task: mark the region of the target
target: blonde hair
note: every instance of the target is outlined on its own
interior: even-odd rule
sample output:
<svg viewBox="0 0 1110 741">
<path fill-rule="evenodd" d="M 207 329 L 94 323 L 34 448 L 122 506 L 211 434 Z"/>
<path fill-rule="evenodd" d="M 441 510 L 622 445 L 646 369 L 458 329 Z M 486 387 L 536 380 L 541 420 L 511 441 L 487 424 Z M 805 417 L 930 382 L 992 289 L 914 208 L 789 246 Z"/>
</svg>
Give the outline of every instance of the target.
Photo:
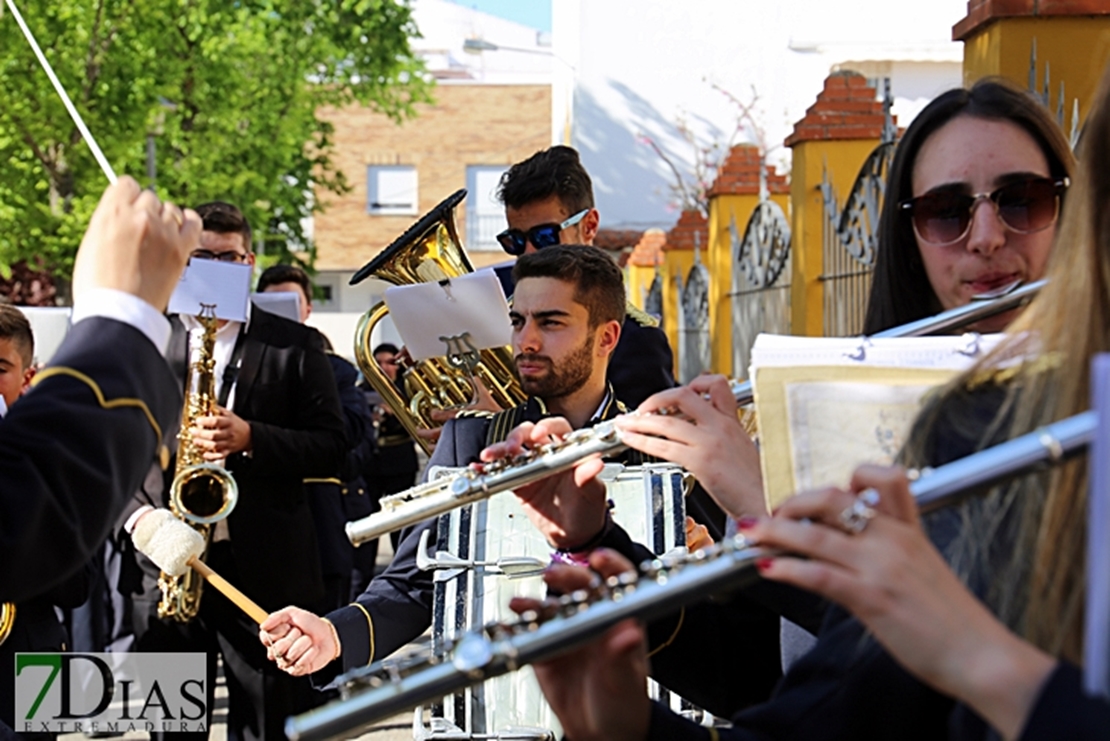
<svg viewBox="0 0 1110 741">
<path fill-rule="evenodd" d="M 1047 269 L 1048 285 L 1007 331 L 1009 339 L 946 389 L 919 419 L 903 457 L 909 466 L 928 463 L 928 435 L 941 415 L 951 417 L 952 408 L 990 384 L 1004 389 L 1001 406 L 979 440 L 980 448 L 1087 410 L 1090 404 L 1090 360 L 1095 354 L 1110 351 L 1110 76 L 1104 76 L 1096 102 L 1086 125 L 1077 174 L 1068 196 Z M 1082 660 L 1088 475 L 1086 455 L 1046 473 L 1031 475 L 995 488 L 987 498 L 962 507 L 962 532 L 955 549 L 971 560 L 952 564 L 965 575 L 988 562 L 995 537 L 1010 539 L 996 569 L 987 565 L 990 580 L 985 597 L 1003 620 L 1040 648 L 1079 664 Z"/>
</svg>

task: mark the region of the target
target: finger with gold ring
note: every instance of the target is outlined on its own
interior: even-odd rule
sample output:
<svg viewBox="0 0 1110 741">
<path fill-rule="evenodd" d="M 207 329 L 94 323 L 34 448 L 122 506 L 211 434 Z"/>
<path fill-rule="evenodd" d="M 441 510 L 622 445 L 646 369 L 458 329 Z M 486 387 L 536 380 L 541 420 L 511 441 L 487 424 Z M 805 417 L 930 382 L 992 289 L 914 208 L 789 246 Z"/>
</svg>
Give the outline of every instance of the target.
<svg viewBox="0 0 1110 741">
<path fill-rule="evenodd" d="M 879 496 L 877 491 L 873 489 L 867 489 L 859 493 L 853 503 L 839 514 L 839 521 L 843 529 L 850 534 L 855 535 L 861 533 L 875 516 L 877 512 L 875 508 L 879 502 Z"/>
</svg>

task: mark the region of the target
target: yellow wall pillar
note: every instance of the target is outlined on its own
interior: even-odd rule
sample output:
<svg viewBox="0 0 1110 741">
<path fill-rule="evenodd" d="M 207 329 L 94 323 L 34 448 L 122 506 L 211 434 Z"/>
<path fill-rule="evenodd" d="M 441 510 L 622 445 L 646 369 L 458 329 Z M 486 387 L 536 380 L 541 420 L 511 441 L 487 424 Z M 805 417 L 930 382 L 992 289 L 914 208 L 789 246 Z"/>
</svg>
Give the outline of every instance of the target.
<svg viewBox="0 0 1110 741">
<path fill-rule="evenodd" d="M 789 187 L 784 176 L 776 175 L 773 167 L 764 166 L 758 147 L 749 143 L 734 146 L 718 172 L 715 182 L 709 191 L 708 247 L 703 258 L 711 276 L 710 287 L 709 315 L 712 349 L 711 371 L 729 376 L 746 373 L 746 369 L 733 369 L 732 289 L 733 271 L 738 268 L 734 263 L 734 247 L 730 226 L 735 223 L 738 239 L 743 239 L 747 225 L 760 199 L 760 167 L 764 167 L 765 183 L 771 197 L 787 213 Z"/>
<path fill-rule="evenodd" d="M 626 270 L 626 283 L 629 302 L 641 310 L 646 309 L 645 299 L 654 279 L 657 269 L 661 271 L 664 260 L 663 249 L 666 242 L 666 233 L 660 229 L 655 228 L 644 231 L 628 259 Z"/>
<path fill-rule="evenodd" d="M 820 185 L 826 171 L 838 195 L 841 208 L 862 165 L 871 152 L 880 142 L 884 120 L 881 104 L 863 76 L 853 72 L 837 72 L 826 78 L 823 90 L 784 143 L 793 149 L 790 185 L 792 244 L 791 322 L 793 335 L 820 336 L 824 330 L 823 302 L 824 288 L 821 278 L 824 271 L 823 240 L 825 221 Z"/>
<path fill-rule="evenodd" d="M 1064 88 L 1064 131 L 1069 134 L 1072 126 L 1073 101 L 1079 101 L 1079 126 L 1085 119 L 1110 55 L 1110 6 L 1097 0 L 1056 0 L 1050 4 L 1031 0 L 1001 3 L 990 0 L 970 0 L 967 16 L 953 27 L 953 39 L 964 42 L 963 82 L 969 86 L 979 79 L 988 76 L 1003 76 L 1024 88 L 1028 88 L 1031 53 L 1036 40 L 1035 84 L 1037 93 L 1044 93 L 1046 68 L 1049 76 L 1048 95 L 1049 110 L 1056 112 L 1062 83 Z"/>
</svg>

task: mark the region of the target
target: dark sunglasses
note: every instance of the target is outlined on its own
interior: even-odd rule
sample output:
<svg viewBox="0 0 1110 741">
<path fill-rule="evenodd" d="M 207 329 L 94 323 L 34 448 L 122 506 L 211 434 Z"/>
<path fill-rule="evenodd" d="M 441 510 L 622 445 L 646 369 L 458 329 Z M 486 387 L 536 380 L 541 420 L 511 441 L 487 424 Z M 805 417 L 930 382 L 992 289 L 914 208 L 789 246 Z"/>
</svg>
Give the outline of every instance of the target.
<svg viewBox="0 0 1110 741">
<path fill-rule="evenodd" d="M 219 253 L 201 249 L 202 250 L 196 250 L 191 253 L 191 258 L 210 260 L 214 260 L 222 262 L 240 262 L 247 259 L 247 255 L 231 251 Z"/>
<path fill-rule="evenodd" d="M 1067 177 L 1056 179 L 1038 177 L 1011 183 L 1000 187 L 990 193 L 966 194 L 955 192 L 940 192 L 930 193 L 900 203 L 899 208 L 910 215 L 915 233 L 924 242 L 937 245 L 946 245 L 961 240 L 970 230 L 973 210 L 981 199 L 989 200 L 994 206 L 997 216 L 1008 229 L 1018 233 L 1027 234 L 1041 231 L 1055 222 L 1059 212 L 1060 199 L 1070 183 Z"/>
<path fill-rule="evenodd" d="M 559 244 L 561 231 L 579 223 L 590 210 L 585 208 L 561 223 L 553 223 L 534 226 L 525 232 L 518 229 L 508 229 L 498 234 L 496 238 L 506 253 L 511 255 L 518 256 L 523 254 L 529 241 L 537 250 Z"/>
</svg>

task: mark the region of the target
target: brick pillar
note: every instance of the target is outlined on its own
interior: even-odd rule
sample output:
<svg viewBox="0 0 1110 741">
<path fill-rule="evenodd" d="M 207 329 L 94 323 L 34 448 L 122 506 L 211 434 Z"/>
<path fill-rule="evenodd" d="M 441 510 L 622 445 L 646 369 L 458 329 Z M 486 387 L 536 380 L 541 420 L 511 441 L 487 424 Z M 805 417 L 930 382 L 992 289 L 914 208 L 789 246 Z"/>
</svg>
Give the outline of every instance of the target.
<svg viewBox="0 0 1110 741">
<path fill-rule="evenodd" d="M 792 268 L 791 309 L 792 334 L 818 336 L 823 335 L 823 288 L 820 278 L 823 272 L 823 240 L 824 218 L 820 186 L 825 170 L 842 199 L 846 198 L 862 164 L 880 142 L 884 121 L 882 104 L 876 97 L 876 90 L 868 85 L 865 78 L 856 72 L 835 72 L 824 81 L 824 88 L 784 143 L 793 150 L 791 181 Z"/>
<path fill-rule="evenodd" d="M 1110 4 L 1103 0 L 969 0 L 967 16 L 952 27 L 953 40 L 964 41 L 963 79 L 966 86 L 985 76 L 1003 76 L 1025 88 L 1029 85 L 1031 52 L 1036 42 L 1035 86 L 1038 93 L 1044 93 L 1046 71 L 1049 78 L 1048 106 L 1054 113 L 1058 110 L 1061 82 L 1064 87 L 1065 134 L 1071 131 L 1074 100 L 1079 102 L 1079 125 L 1086 118 L 1100 79 L 1110 57 Z"/>
<path fill-rule="evenodd" d="M 681 276 L 684 287 L 695 257 L 695 245 L 699 246 L 703 263 L 706 259 L 707 238 L 707 220 L 699 210 L 686 210 L 681 213 L 677 222 L 667 233 L 666 242 L 663 248 L 663 264 L 660 270 L 663 280 L 663 297 L 664 315 L 663 328 L 673 351 L 676 365 L 674 370 L 677 379 L 678 371 L 677 364 L 679 355 L 678 336 L 678 314 L 680 303 L 674 276 Z"/>
<path fill-rule="evenodd" d="M 749 220 L 759 202 L 761 156 L 757 146 L 750 144 L 740 144 L 731 149 L 709 191 L 708 245 L 703 258 L 711 275 L 710 296 L 710 319 L 712 350 L 712 371 L 732 377 L 746 377 L 747 368 L 733 368 L 732 300 L 730 295 L 732 286 L 733 252 L 730 224 L 734 221 L 741 239 Z M 776 174 L 773 166 L 765 166 L 766 187 L 771 198 L 787 213 L 790 189 L 786 176 Z"/>
</svg>

